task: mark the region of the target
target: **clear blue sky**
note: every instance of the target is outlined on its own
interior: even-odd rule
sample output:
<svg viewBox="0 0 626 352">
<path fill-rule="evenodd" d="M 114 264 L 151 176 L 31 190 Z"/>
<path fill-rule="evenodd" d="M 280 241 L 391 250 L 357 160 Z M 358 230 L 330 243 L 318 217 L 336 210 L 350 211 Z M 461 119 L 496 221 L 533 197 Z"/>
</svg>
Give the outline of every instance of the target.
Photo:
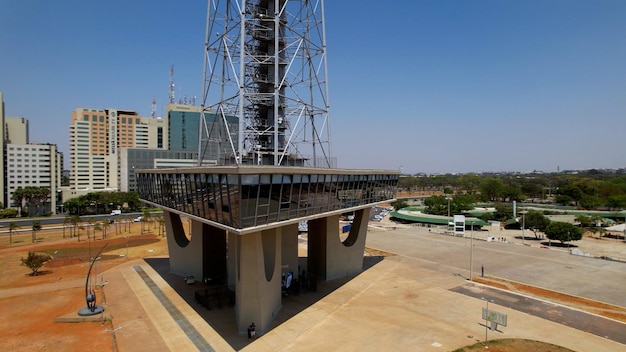
<svg viewBox="0 0 626 352">
<path fill-rule="evenodd" d="M 339 167 L 401 169 L 407 173 L 557 170 L 626 167 L 626 0 L 486 0 L 374 1 L 338 0 L 325 2 L 333 148 Z M 0 0 L 0 90 L 4 95 L 7 116 L 27 117 L 31 123 L 31 141 L 57 143 L 67 158 L 71 111 L 78 107 L 130 109 L 149 117 L 153 96 L 160 116 L 167 101 L 170 64 L 175 66 L 176 99 L 202 95 L 202 65 L 206 2 L 165 0 L 146 1 Z"/>
</svg>

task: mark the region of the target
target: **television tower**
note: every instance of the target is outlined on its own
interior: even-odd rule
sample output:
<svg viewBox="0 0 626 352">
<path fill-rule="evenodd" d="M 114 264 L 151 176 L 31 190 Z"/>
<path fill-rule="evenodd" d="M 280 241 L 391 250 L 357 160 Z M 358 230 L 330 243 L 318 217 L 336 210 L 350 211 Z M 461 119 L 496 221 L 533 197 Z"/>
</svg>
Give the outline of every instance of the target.
<svg viewBox="0 0 626 352">
<path fill-rule="evenodd" d="M 201 107 L 202 115 L 199 128 L 199 166 L 205 158 L 218 160 L 218 164 L 249 164 L 336 167 L 331 157 L 326 44 L 324 22 L 324 1 L 254 0 L 208 0 Z M 207 156 L 209 142 L 218 144 L 218 155 Z M 236 121 L 237 131 L 230 130 L 228 121 Z"/>
</svg>

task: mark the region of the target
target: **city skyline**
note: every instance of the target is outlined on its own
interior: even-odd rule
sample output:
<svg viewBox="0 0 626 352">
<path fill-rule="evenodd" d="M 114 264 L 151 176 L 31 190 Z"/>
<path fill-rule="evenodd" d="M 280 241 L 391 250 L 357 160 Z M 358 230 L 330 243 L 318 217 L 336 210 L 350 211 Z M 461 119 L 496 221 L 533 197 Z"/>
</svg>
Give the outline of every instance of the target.
<svg viewBox="0 0 626 352">
<path fill-rule="evenodd" d="M 396 6 L 376 7 L 377 2 L 325 2 L 333 154 L 341 168 L 402 169 L 404 173 L 454 173 L 504 171 L 544 171 L 625 168 L 623 134 L 626 129 L 626 32 L 626 3 L 615 1 L 509 1 L 443 2 L 421 1 Z M 31 142 L 54 143 L 67 156 L 72 111 L 79 107 L 128 109 L 150 117 L 152 98 L 157 99 L 157 116 L 162 116 L 168 100 L 169 68 L 174 64 L 176 100 L 195 98 L 199 105 L 202 86 L 202 65 L 206 4 L 203 0 L 182 5 L 171 2 L 130 3 L 117 1 L 90 4 L 74 1 L 54 3 L 12 2 L 0 4 L 0 44 L 7 54 L 0 56 L 0 89 L 3 93 L 6 116 L 28 118 L 31 124 Z"/>
</svg>

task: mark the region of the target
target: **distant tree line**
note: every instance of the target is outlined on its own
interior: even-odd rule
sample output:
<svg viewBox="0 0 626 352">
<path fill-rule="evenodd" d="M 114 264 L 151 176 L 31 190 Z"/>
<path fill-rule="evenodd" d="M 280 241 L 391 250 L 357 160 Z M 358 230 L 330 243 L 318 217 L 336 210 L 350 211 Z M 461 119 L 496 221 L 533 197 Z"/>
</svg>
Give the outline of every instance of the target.
<svg viewBox="0 0 626 352">
<path fill-rule="evenodd" d="M 575 173 L 523 174 L 516 173 L 479 175 L 475 174 L 424 176 L 402 176 L 399 181 L 399 190 L 409 192 L 439 192 L 443 194 L 472 195 L 477 202 L 509 202 L 514 201 L 547 202 L 563 205 L 570 205 L 582 209 L 618 210 L 626 207 L 626 175 L 624 171 L 618 172 L 607 172 L 596 170 L 588 170 Z"/>
<path fill-rule="evenodd" d="M 107 191 L 103 192 L 93 192 L 68 200 L 62 204 L 66 212 L 71 215 L 91 215 L 112 213 L 110 211 L 119 209 L 130 212 L 138 211 L 142 208 L 142 204 L 139 200 L 139 196 L 137 192 L 114 192 Z"/>
</svg>

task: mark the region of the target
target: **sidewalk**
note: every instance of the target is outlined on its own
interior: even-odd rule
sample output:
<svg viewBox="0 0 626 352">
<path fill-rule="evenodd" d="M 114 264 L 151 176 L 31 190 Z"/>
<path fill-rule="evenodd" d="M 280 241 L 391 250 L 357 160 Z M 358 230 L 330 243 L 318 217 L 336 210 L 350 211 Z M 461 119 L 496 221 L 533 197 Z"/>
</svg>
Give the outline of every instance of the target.
<svg viewBox="0 0 626 352">
<path fill-rule="evenodd" d="M 401 351 L 449 351 L 484 340 L 485 330 L 481 316 L 484 301 L 449 291 L 454 287 L 467 284 L 467 280 L 458 276 L 447 275 L 419 267 L 414 260 L 400 256 L 389 256 L 310 306 L 304 308 L 297 314 L 242 348 L 243 351 L 310 351 L 331 349 L 341 351 L 351 350 L 368 351 L 392 350 Z M 189 335 L 189 329 L 184 329 L 168 310 L 167 303 L 157 297 L 146 282 L 151 280 L 206 342 L 216 351 L 233 351 L 243 337 L 221 336 L 215 331 L 222 331 L 225 326 L 210 326 L 145 261 L 137 260 L 107 275 L 107 309 L 116 327 L 121 326 L 116 336 L 120 351 L 153 350 L 200 350 Z M 488 338 L 524 338 L 544 341 L 579 351 L 623 351 L 626 347 L 615 342 L 493 304 L 490 308 L 508 315 L 508 327 L 499 327 L 498 332 L 488 331 Z M 141 279 L 140 271 L 145 272 L 149 280 Z M 285 306 L 280 314 L 295 308 Z M 476 284 L 475 289 L 480 292 L 481 286 Z"/>
</svg>

